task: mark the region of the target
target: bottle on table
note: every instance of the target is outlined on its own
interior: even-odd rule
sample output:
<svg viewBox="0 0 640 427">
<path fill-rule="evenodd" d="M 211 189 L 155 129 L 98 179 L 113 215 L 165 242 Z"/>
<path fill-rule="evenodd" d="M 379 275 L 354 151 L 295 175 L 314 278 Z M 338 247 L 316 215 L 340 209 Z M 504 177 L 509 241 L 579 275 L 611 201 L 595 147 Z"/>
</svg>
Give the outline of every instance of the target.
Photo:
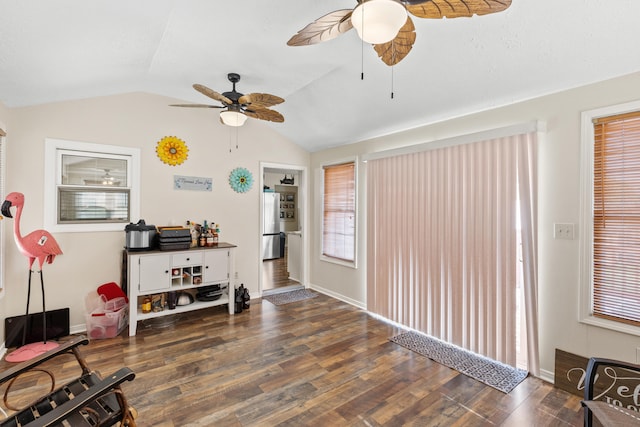
<svg viewBox="0 0 640 427">
<path fill-rule="evenodd" d="M 208 229 L 207 221 L 205 220 L 203 225 L 201 229 L 199 240 L 199 245 L 200 247 L 204 247 L 206 246 L 206 242 Z"/>
<path fill-rule="evenodd" d="M 206 235 L 206 246 L 208 247 L 210 247 L 214 246 L 214 241 L 213 232 L 211 228 L 209 228 Z"/>
<path fill-rule="evenodd" d="M 146 296 L 143 301 L 142 306 L 141 308 L 143 313 L 150 313 L 152 309 L 152 301 L 150 296 Z"/>
<path fill-rule="evenodd" d="M 198 234 L 194 223 L 193 222 L 188 220 L 187 223 L 187 227 L 188 227 L 190 231 L 191 241 L 190 246 L 191 248 L 199 246 L 198 245 Z"/>
<path fill-rule="evenodd" d="M 219 234 L 220 233 L 219 224 L 215 224 L 215 226 L 213 229 L 213 242 L 214 246 L 219 244 Z"/>
</svg>

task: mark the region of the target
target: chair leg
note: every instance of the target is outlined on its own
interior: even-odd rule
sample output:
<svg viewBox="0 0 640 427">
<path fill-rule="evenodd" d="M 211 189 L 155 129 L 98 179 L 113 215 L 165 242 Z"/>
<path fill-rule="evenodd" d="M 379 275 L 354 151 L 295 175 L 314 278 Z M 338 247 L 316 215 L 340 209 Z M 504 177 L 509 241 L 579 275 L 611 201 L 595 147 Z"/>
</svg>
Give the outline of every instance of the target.
<svg viewBox="0 0 640 427">
<path fill-rule="evenodd" d="M 584 411 L 584 426 L 587 427 L 591 427 L 593 426 L 592 413 L 590 409 L 585 406 Z"/>
</svg>

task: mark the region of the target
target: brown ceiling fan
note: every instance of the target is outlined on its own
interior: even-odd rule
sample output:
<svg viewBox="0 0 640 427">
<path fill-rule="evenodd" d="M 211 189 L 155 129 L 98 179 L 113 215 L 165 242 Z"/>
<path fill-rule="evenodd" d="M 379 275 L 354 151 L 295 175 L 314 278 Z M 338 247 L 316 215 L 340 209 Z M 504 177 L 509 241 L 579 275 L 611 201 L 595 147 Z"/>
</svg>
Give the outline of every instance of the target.
<svg viewBox="0 0 640 427">
<path fill-rule="evenodd" d="M 467 17 L 496 13 L 507 9 L 513 0 L 357 0 L 358 4 L 354 9 L 342 9 L 331 12 L 310 23 L 290 39 L 287 44 L 291 46 L 305 46 L 331 40 L 355 27 L 358 34 L 363 41 L 371 44 L 383 62 L 390 66 L 397 64 L 409 54 L 416 39 L 415 28 L 410 14 L 420 18 L 429 18 L 433 19 Z"/>
<path fill-rule="evenodd" d="M 232 90 L 221 94 L 201 84 L 193 84 L 195 90 L 223 104 L 219 106 L 203 104 L 173 104 L 170 106 L 183 107 L 206 108 L 219 108 L 224 109 L 220 114 L 220 119 L 223 124 L 230 126 L 242 126 L 246 120 L 247 116 L 257 119 L 275 122 L 284 122 L 284 118 L 282 114 L 269 108 L 270 107 L 284 102 L 283 98 L 273 95 L 265 93 L 257 93 L 243 94 L 236 91 L 236 84 L 240 79 L 240 75 L 236 73 L 229 73 L 227 76 L 229 81 L 233 84 Z"/>
</svg>

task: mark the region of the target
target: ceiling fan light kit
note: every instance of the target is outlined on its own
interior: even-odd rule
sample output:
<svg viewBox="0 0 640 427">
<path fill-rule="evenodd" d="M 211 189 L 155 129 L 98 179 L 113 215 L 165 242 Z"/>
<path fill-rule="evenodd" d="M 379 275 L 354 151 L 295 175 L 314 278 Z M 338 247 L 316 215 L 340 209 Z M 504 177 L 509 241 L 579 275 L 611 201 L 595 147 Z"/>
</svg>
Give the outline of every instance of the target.
<svg viewBox="0 0 640 427">
<path fill-rule="evenodd" d="M 219 114 L 223 124 L 234 127 L 239 127 L 243 125 L 247 119 L 247 116 L 237 111 L 227 111 L 223 111 Z"/>
<path fill-rule="evenodd" d="M 361 39 L 365 42 L 372 44 L 381 44 L 386 43 L 392 40 L 397 36 L 400 29 L 405 23 L 407 19 L 407 12 L 405 6 L 396 0 L 367 0 L 359 4 L 353 11 L 351 17 L 352 24 Z"/>
</svg>

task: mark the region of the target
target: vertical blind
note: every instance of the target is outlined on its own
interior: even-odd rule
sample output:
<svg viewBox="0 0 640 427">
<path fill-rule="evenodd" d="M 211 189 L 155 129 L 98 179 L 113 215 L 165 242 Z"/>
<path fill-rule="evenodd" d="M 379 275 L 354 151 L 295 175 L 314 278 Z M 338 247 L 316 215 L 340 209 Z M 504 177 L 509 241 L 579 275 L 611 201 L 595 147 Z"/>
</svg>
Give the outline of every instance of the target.
<svg viewBox="0 0 640 427">
<path fill-rule="evenodd" d="M 367 310 L 409 327 L 511 365 L 517 363 L 516 328 L 517 278 L 520 266 L 518 255 L 519 222 L 530 235 L 523 239 L 523 245 L 534 249 L 526 250 L 525 271 L 536 271 L 535 260 L 535 217 L 531 214 L 536 212 L 535 188 L 524 190 L 536 181 L 535 168 L 536 136 L 532 133 L 374 160 L 367 163 Z M 529 362 L 537 371 L 537 338 L 536 277 L 525 272 L 525 281 L 532 290 L 526 293 L 530 301 L 525 303 L 531 314 L 528 322 L 533 329 L 527 331 L 532 356 Z M 519 198 L 526 198 L 525 209 L 517 210 Z"/>
<path fill-rule="evenodd" d="M 593 237 L 593 315 L 599 317 L 631 324 L 640 325 L 640 112 L 636 112 L 594 119 Z"/>
<path fill-rule="evenodd" d="M 355 261 L 355 162 L 349 162 L 343 164 L 324 166 L 323 238 L 322 253 L 325 256 L 351 262 Z"/>
</svg>

